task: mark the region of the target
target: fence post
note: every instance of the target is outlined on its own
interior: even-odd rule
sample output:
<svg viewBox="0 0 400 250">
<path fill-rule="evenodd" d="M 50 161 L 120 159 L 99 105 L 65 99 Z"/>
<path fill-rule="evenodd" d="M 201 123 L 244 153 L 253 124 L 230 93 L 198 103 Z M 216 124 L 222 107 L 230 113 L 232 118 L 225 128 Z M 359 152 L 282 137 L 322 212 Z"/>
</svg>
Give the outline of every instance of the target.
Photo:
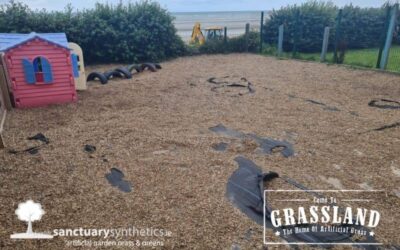
<svg viewBox="0 0 400 250">
<path fill-rule="evenodd" d="M 248 23 L 246 23 L 246 27 L 245 40 L 245 51 L 248 52 L 249 48 L 249 38 L 250 24 Z"/>
<path fill-rule="evenodd" d="M 325 27 L 324 31 L 323 40 L 321 55 L 320 60 L 321 62 L 325 62 L 326 60 L 326 56 L 329 43 L 329 37 L 330 31 L 330 27 Z"/>
<path fill-rule="evenodd" d="M 261 14 L 260 32 L 260 53 L 262 53 L 263 47 L 263 33 L 264 17 L 264 11 L 262 11 Z"/>
<path fill-rule="evenodd" d="M 299 41 L 301 31 L 299 30 L 301 29 L 300 24 L 300 12 L 301 11 L 297 10 L 295 16 L 295 24 L 294 26 L 295 28 L 293 40 L 292 54 L 292 58 L 295 58 L 296 54 L 298 49 L 297 49 Z"/>
<path fill-rule="evenodd" d="M 227 28 L 225 25 L 224 30 L 224 43 L 226 46 L 227 42 Z"/>
<path fill-rule="evenodd" d="M 387 6 L 386 11 L 386 16 L 384 28 L 381 35 L 381 42 L 379 50 L 378 57 L 377 61 L 376 68 L 380 68 L 380 66 L 382 55 L 383 50 L 385 45 L 386 35 L 389 25 L 390 15 L 392 7 L 391 6 Z"/>
<path fill-rule="evenodd" d="M 283 24 L 279 26 L 279 30 L 278 43 L 278 57 L 281 57 L 283 52 L 283 40 L 284 30 L 284 26 Z"/>
<path fill-rule="evenodd" d="M 399 4 L 395 4 L 392 9 L 391 12 L 390 21 L 387 32 L 384 48 L 382 52 L 382 56 L 380 64 L 380 69 L 386 69 L 387 64 L 388 62 L 391 44 L 392 44 L 393 34 L 395 30 L 396 22 L 398 11 Z"/>
<path fill-rule="evenodd" d="M 338 44 L 340 40 L 341 30 L 341 22 L 343 11 L 344 10 L 340 9 L 338 15 L 336 19 L 335 37 L 334 52 L 334 63 L 338 63 Z"/>
</svg>

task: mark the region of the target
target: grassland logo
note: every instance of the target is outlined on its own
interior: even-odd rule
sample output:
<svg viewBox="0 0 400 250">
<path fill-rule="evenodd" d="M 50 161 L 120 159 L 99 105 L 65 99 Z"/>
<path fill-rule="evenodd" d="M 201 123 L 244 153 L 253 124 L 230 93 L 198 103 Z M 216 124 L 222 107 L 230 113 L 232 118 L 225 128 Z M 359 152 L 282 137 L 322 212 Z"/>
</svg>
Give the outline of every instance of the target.
<svg viewBox="0 0 400 250">
<path fill-rule="evenodd" d="M 9 237 L 12 239 L 52 239 L 53 237 L 54 236 L 48 234 L 42 233 L 37 233 L 33 232 L 32 226 L 32 222 L 41 220 L 42 217 L 45 213 L 41 206 L 41 204 L 33 202 L 31 199 L 27 201 L 19 204 L 17 209 L 16 209 L 15 213 L 18 217 L 19 220 L 24 221 L 28 223 L 27 230 L 25 233 L 19 233 L 13 234 Z"/>
<path fill-rule="evenodd" d="M 380 223 L 381 218 L 381 214 L 374 206 L 373 201 L 379 199 L 374 195 L 384 191 L 378 190 L 308 190 L 305 192 L 298 190 L 265 190 L 264 195 L 264 201 L 268 199 L 268 204 L 264 202 L 264 244 L 269 245 L 349 245 L 358 246 L 375 245 L 383 245 L 375 240 L 375 232 Z M 266 229 L 272 229 L 275 236 L 278 236 L 285 241 L 274 242 L 273 237 L 267 236 Z M 274 209 L 269 207 L 272 202 Z"/>
</svg>

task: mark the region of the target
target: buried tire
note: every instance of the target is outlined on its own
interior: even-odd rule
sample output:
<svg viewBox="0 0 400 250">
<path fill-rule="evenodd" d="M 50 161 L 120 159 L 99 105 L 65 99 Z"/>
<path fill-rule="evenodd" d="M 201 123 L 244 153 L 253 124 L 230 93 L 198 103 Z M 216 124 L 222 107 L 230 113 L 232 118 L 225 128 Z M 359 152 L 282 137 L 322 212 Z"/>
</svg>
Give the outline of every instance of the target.
<svg viewBox="0 0 400 250">
<path fill-rule="evenodd" d="M 131 64 L 133 65 L 129 65 L 127 68 L 129 71 L 130 72 L 132 73 L 133 70 L 136 70 L 137 74 L 138 73 L 142 72 L 142 69 L 140 65 L 136 64 Z"/>
<path fill-rule="evenodd" d="M 112 78 L 116 77 L 121 78 L 125 76 L 120 72 L 118 71 L 108 71 L 104 73 L 104 75 L 109 81 Z"/>
<path fill-rule="evenodd" d="M 400 109 L 400 102 L 392 100 L 386 99 L 374 99 L 368 103 L 368 106 L 383 109 Z"/>
<path fill-rule="evenodd" d="M 114 71 L 121 73 L 124 77 L 125 75 L 125 78 L 130 79 L 132 78 L 132 74 L 130 72 L 127 68 L 119 67 L 121 68 L 116 68 Z"/>
<path fill-rule="evenodd" d="M 96 79 L 100 80 L 101 84 L 107 84 L 108 80 L 106 76 L 104 74 L 97 72 L 93 72 L 88 75 L 87 79 L 88 83 L 90 81 L 94 81 Z"/>
<path fill-rule="evenodd" d="M 146 69 L 150 70 L 152 72 L 156 72 L 157 70 L 157 68 L 155 64 L 151 63 L 145 63 L 141 64 L 141 70 L 144 71 Z M 159 67 L 161 66 L 159 65 L 158 65 Z"/>
</svg>

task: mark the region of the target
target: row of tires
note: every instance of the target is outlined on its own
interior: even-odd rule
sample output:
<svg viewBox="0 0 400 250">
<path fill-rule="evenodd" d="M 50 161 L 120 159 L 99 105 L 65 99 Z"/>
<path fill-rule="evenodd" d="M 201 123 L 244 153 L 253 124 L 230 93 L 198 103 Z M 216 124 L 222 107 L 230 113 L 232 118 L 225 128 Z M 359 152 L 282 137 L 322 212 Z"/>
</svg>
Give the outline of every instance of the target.
<svg viewBox="0 0 400 250">
<path fill-rule="evenodd" d="M 89 74 L 87 78 L 87 82 L 91 81 L 98 80 L 103 84 L 107 84 L 109 79 L 116 78 L 122 78 L 131 79 L 133 74 L 136 72 L 137 73 L 144 72 L 142 71 L 148 70 L 152 72 L 156 72 L 157 70 L 162 68 L 159 64 L 153 63 L 144 63 L 140 64 L 133 64 L 126 67 L 120 67 L 113 70 L 107 71 L 103 73 L 97 72 L 93 72 Z"/>
</svg>

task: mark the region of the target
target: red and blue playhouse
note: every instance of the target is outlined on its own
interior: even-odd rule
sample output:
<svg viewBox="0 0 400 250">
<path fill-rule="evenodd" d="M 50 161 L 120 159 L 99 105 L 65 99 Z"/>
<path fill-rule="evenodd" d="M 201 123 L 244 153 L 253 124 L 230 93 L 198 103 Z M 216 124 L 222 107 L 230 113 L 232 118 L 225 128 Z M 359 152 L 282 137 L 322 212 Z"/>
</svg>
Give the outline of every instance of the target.
<svg viewBox="0 0 400 250">
<path fill-rule="evenodd" d="M 132 78 L 132 71 L 139 73 L 146 69 L 155 72 L 162 67 L 158 64 L 151 63 L 133 64 L 126 67 L 121 67 L 103 73 L 95 72 L 90 73 L 86 79 L 84 67 L 83 53 L 78 44 L 72 43 L 68 43 L 67 38 L 65 33 L 31 33 L 27 34 L 0 33 L 0 148 L 4 148 L 4 141 L 1 134 L 6 115 L 13 107 L 18 108 L 29 108 L 47 106 L 53 104 L 69 103 L 77 101 L 77 94 L 76 90 L 85 90 L 87 87 L 87 81 L 92 81 L 98 79 L 103 84 L 107 84 L 108 80 L 116 78 L 124 78 L 128 79 Z"/>
<path fill-rule="evenodd" d="M 3 58 L 5 65 L 9 88 L 15 107 L 22 108 L 35 107 L 61 103 L 73 102 L 77 101 L 77 96 L 74 78 L 79 76 L 78 59 L 77 55 L 73 54 L 69 48 L 67 38 L 64 33 L 51 33 L 41 34 L 37 33 L 23 34 L 3 34 L 0 34 L 0 52 L 4 53 Z"/>
</svg>

